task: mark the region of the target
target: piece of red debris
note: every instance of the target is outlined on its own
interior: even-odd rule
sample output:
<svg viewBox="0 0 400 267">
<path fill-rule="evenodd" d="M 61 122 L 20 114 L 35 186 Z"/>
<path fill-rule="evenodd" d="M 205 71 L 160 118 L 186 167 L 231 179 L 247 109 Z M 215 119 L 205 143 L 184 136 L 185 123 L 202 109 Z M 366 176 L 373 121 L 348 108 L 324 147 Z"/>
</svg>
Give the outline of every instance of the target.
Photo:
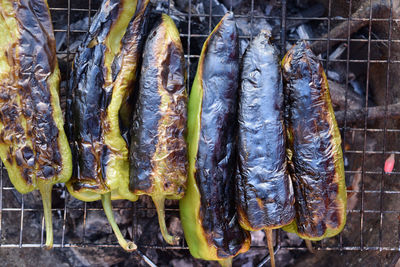
<svg viewBox="0 0 400 267">
<path fill-rule="evenodd" d="M 393 170 L 395 162 L 395 156 L 396 155 L 392 154 L 386 159 L 385 163 L 384 168 L 385 173 L 391 173 Z"/>
</svg>

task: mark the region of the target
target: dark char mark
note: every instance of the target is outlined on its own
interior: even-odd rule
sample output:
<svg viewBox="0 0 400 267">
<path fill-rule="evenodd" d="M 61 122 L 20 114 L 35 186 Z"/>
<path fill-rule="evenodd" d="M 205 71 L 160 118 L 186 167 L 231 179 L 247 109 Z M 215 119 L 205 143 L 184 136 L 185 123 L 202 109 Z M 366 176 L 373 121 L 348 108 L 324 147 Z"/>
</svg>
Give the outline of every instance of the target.
<svg viewBox="0 0 400 267">
<path fill-rule="evenodd" d="M 121 41 L 122 45 L 122 49 L 119 58 L 122 59 L 123 55 L 131 55 L 135 52 L 136 64 L 136 80 L 131 82 L 129 85 L 123 100 L 120 113 L 120 127 L 121 135 L 129 146 L 130 142 L 130 128 L 135 101 L 138 95 L 135 89 L 139 87 L 139 75 L 142 63 L 142 55 L 145 43 L 150 27 L 154 22 L 150 20 L 151 8 L 152 6 L 148 3 L 145 7 L 146 1 L 144 0 L 138 0 L 137 7 L 135 15 L 135 19 L 130 22 L 128 29 Z M 119 67 L 115 69 L 115 76 L 118 74 L 122 67 L 120 64 L 122 63 L 120 60 Z"/>
<path fill-rule="evenodd" d="M 154 161 L 153 157 L 158 143 L 166 146 L 168 153 L 165 158 L 164 176 L 158 179 L 164 179 L 164 191 L 168 191 L 169 195 L 181 195 L 187 180 L 182 181 L 178 178 L 180 173 L 185 174 L 187 161 L 186 154 L 186 144 L 184 140 L 186 125 L 186 108 L 187 98 L 185 92 L 185 63 L 182 49 L 172 41 L 167 44 L 165 40 L 159 38 L 165 38 L 166 26 L 161 26 L 159 22 L 150 33 L 144 51 L 140 83 L 139 95 L 133 118 L 132 137 L 130 151 L 130 190 L 134 192 L 139 190 L 151 193 L 154 175 L 153 168 L 159 163 Z M 171 102 L 168 106 L 168 111 L 173 112 L 166 115 L 161 109 L 162 104 L 159 90 L 165 90 Z M 160 141 L 160 130 L 167 132 L 165 139 Z M 164 49 L 164 45 L 168 46 L 166 54 L 161 53 Z M 166 121 L 168 122 L 168 126 L 158 127 Z"/>
<path fill-rule="evenodd" d="M 141 73 L 139 95 L 133 113 L 131 132 L 130 157 L 130 182 L 129 187 L 132 192 L 139 190 L 150 190 L 152 186 L 152 181 L 150 178 L 152 175 L 152 159 L 156 150 L 156 146 L 158 142 L 158 123 L 161 118 L 159 110 L 161 103 L 161 97 L 158 92 L 158 73 L 160 67 L 157 62 L 160 55 L 156 53 L 159 39 L 158 40 L 157 30 L 162 22 L 160 18 L 149 35 L 145 45 Z"/>
<path fill-rule="evenodd" d="M 50 180 L 62 170 L 62 161 L 59 149 L 58 140 L 59 131 L 53 118 L 53 110 L 51 105 L 52 99 L 49 87 L 54 85 L 50 85 L 48 79 L 55 69 L 56 65 L 56 54 L 55 41 L 52 29 L 51 21 L 45 1 L 36 1 L 20 0 L 16 6 L 16 18 L 19 24 L 20 38 L 17 52 L 19 57 L 16 62 L 18 62 L 18 93 L 21 98 L 20 102 L 22 103 L 20 116 L 25 116 L 29 128 L 32 129 L 31 134 L 34 153 L 27 148 L 23 148 L 24 153 L 19 150 L 20 154 L 30 158 L 27 162 L 22 156 L 16 160 L 24 162 L 23 166 L 27 167 L 31 167 L 37 163 L 37 178 Z M 17 129 L 22 129 L 21 125 L 16 125 L 16 139 L 22 139 L 22 133 Z M 23 171 L 26 180 L 31 172 L 27 170 Z"/>
<path fill-rule="evenodd" d="M 285 142 L 286 136 L 283 118 L 283 92 L 278 54 L 274 48 L 269 42 L 269 37 L 263 32 L 253 40 L 243 57 L 241 80 L 241 86 L 239 90 L 239 131 L 238 146 L 239 150 L 237 181 L 237 203 L 240 213 L 244 217 L 240 221 L 255 230 L 282 226 L 291 222 L 294 217 L 294 199 L 292 185 L 286 170 L 286 151 Z"/>
<path fill-rule="evenodd" d="M 72 108 L 74 123 L 74 149 L 77 156 L 75 163 L 75 172 L 73 178 L 83 177 L 86 179 L 92 179 L 97 181 L 97 177 L 99 176 L 101 167 L 98 158 L 104 151 L 95 145 L 103 142 L 102 138 L 101 127 L 102 113 L 104 113 L 104 105 L 103 101 L 105 92 L 103 90 L 104 79 L 103 78 L 103 56 L 106 49 L 105 45 L 99 45 L 90 49 L 86 49 L 79 54 L 75 61 L 75 66 L 79 67 L 75 70 L 74 85 L 74 99 L 72 104 Z"/>
<path fill-rule="evenodd" d="M 104 143 L 104 133 L 108 130 L 108 126 L 105 122 L 107 108 L 111 100 L 113 88 L 104 86 L 104 54 L 106 47 L 102 44 L 109 33 L 111 28 L 121 12 L 121 3 L 117 0 L 110 0 L 106 6 L 107 0 L 104 0 L 100 10 L 96 14 L 88 34 L 78 50 L 70 80 L 69 93 L 70 97 L 67 101 L 67 134 L 70 138 L 73 157 L 75 161 L 72 182 L 75 191 L 82 188 L 93 189 L 104 189 L 106 177 L 106 171 L 109 157 L 112 152 Z M 144 1 L 138 1 L 136 14 L 131 20 L 124 36 L 121 41 L 122 46 L 121 51 L 113 60 L 111 70 L 114 81 L 122 69 L 123 58 L 130 53 L 136 53 L 137 60 L 139 61 L 145 37 L 144 36 L 148 21 L 141 16 L 137 16 L 139 11 L 143 11 Z M 129 90 L 132 90 L 132 84 L 128 84 Z M 144 17 L 148 13 L 146 8 Z M 126 136 L 125 130 L 122 135 Z M 128 91 L 126 96 L 132 92 Z"/>
<path fill-rule="evenodd" d="M 289 53 L 292 57 L 289 71 L 284 70 L 286 103 L 287 110 L 285 115 L 288 129 L 293 138 L 289 139 L 289 147 L 293 153 L 291 169 L 296 202 L 295 206 L 298 231 L 305 235 L 313 237 L 323 236 L 328 226 L 337 228 L 340 222 L 337 206 L 335 202 L 338 192 L 338 185 L 333 183 L 335 172 L 333 144 L 333 137 L 330 131 L 332 127 L 328 117 L 329 111 L 325 98 L 327 91 L 322 74 L 322 67 L 317 58 L 304 42 L 299 42 Z"/>
<path fill-rule="evenodd" d="M 237 116 L 237 95 L 239 71 L 239 49 L 238 34 L 233 14 L 229 14 L 222 22 L 218 30 L 214 32 L 209 41 L 202 68 L 203 72 L 201 79 L 204 91 L 203 96 L 200 134 L 197 157 L 195 178 L 201 194 L 201 201 L 200 216 L 202 220 L 202 225 L 209 243 L 214 245 L 217 249 L 218 256 L 222 258 L 234 255 L 242 248 L 242 244 L 246 240 L 248 233 L 241 229 L 237 220 L 234 192 L 235 152 L 235 132 Z"/>
<path fill-rule="evenodd" d="M 187 106 L 188 100 L 186 92 L 186 73 L 184 55 L 182 47 L 178 47 L 175 43 L 171 42 L 168 47 L 167 51 L 168 55 L 163 63 L 163 69 L 161 73 L 164 87 L 169 94 L 170 99 L 172 103 L 168 107 L 174 112 L 169 119 L 173 120 L 166 129 L 167 135 L 166 140 L 163 140 L 168 150 L 169 154 L 166 159 L 167 165 L 166 170 L 171 178 L 176 177 L 170 181 L 165 181 L 165 188 L 170 187 L 169 183 L 172 183 L 178 195 L 183 194 L 186 187 L 187 167 L 188 163 L 187 156 L 187 146 L 185 141 L 187 126 Z M 178 173 L 182 174 L 182 178 L 180 180 Z M 181 180 L 184 176 L 185 180 Z"/>
<path fill-rule="evenodd" d="M 96 14 L 88 33 L 77 52 L 74 63 L 74 68 L 71 74 L 67 104 L 67 134 L 70 139 L 70 143 L 73 157 L 73 174 L 71 179 L 75 190 L 79 184 L 79 188 L 93 188 L 93 184 L 102 187 L 106 178 L 100 175 L 105 169 L 100 160 L 108 157 L 102 154 L 104 150 L 101 144 L 104 142 L 102 134 L 102 126 L 101 122 L 105 115 L 106 109 L 111 98 L 112 90 L 109 88 L 104 88 L 104 54 L 106 47 L 102 43 L 107 36 L 114 22 L 118 17 L 120 10 L 120 4 L 118 0 L 104 0 L 99 11 Z"/>
</svg>

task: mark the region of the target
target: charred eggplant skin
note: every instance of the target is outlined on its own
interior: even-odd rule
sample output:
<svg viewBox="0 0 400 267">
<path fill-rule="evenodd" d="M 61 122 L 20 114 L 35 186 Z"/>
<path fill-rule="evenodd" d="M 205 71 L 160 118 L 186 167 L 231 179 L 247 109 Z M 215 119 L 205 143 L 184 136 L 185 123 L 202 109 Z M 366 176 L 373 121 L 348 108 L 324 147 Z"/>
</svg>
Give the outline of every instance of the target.
<svg viewBox="0 0 400 267">
<path fill-rule="evenodd" d="M 104 0 L 99 11 L 95 16 L 88 34 L 77 51 L 71 76 L 67 119 L 68 133 L 75 163 L 72 178 L 67 185 L 70 193 L 75 197 L 84 201 L 92 201 L 99 200 L 102 194 L 112 192 L 112 199 L 127 199 L 135 201 L 137 196 L 129 192 L 129 175 L 128 144 L 120 127 L 126 128 L 126 122 L 131 115 L 131 110 L 128 101 L 134 93 L 134 87 L 147 31 L 148 19 L 148 0 Z"/>
<path fill-rule="evenodd" d="M 236 181 L 237 191 L 237 205 L 240 224 L 245 229 L 253 231 L 279 228 L 290 223 L 294 218 L 294 200 L 292 184 L 287 172 L 286 153 L 286 135 L 283 114 L 283 93 L 281 71 L 278 57 L 278 53 L 269 41 L 269 32 L 263 31 L 251 42 L 242 59 L 241 85 L 239 91 L 239 110 L 238 120 L 239 124 L 238 145 L 238 154 Z"/>
<path fill-rule="evenodd" d="M 296 213 L 295 221 L 284 229 L 288 231 L 297 233 L 301 238 L 315 241 L 338 234 L 344 227 L 346 219 L 346 193 L 344 169 L 340 135 L 331 102 L 327 80 L 322 65 L 304 41 L 299 41 L 293 48 L 288 51 L 282 62 L 284 82 L 285 102 L 286 109 L 285 113 L 288 135 L 288 151 L 290 167 L 296 201 L 295 205 Z"/>
<path fill-rule="evenodd" d="M 51 216 L 51 192 L 53 184 L 67 181 L 71 176 L 72 166 L 71 153 L 63 127 L 64 123 L 59 100 L 59 91 L 60 73 L 57 62 L 55 40 L 47 1 L 43 0 L 34 1 L 21 0 L 17 1 L 1 1 L 0 6 L 0 31 L 1 35 L 0 46 L 0 156 L 7 170 L 10 180 L 20 193 L 27 193 L 35 189 L 39 189 L 42 195 L 43 204 L 46 223 L 46 246 L 51 248 L 53 241 Z"/>
<path fill-rule="evenodd" d="M 150 32 L 144 50 L 139 90 L 132 121 L 130 153 L 130 190 L 137 195 L 150 195 L 156 205 L 161 228 L 164 238 L 168 243 L 175 244 L 178 239 L 169 235 L 165 225 L 164 202 L 165 198 L 172 199 L 179 199 L 183 197 L 186 188 L 187 176 L 187 148 L 185 139 L 187 123 L 186 69 L 183 49 L 178 30 L 170 17 L 163 13 L 158 22 Z"/>
<path fill-rule="evenodd" d="M 233 13 L 227 13 L 209 36 L 203 46 L 194 83 L 190 94 L 188 110 L 188 156 L 189 164 L 188 187 L 185 197 L 180 201 L 180 214 L 186 240 L 191 253 L 194 257 L 208 260 L 228 260 L 238 254 L 247 251 L 250 245 L 250 234 L 241 228 L 236 218 L 234 173 L 235 169 L 235 145 L 237 113 L 237 94 L 239 74 L 239 52 L 238 33 Z"/>
</svg>

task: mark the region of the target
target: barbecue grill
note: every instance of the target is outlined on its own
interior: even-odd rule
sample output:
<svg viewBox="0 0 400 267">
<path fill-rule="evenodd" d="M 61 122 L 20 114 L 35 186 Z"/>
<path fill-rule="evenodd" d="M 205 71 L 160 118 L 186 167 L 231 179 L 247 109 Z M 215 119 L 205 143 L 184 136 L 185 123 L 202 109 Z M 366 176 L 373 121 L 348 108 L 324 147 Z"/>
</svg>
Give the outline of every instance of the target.
<svg viewBox="0 0 400 267">
<path fill-rule="evenodd" d="M 399 123 L 391 113 L 390 106 L 396 97 L 400 99 L 400 92 L 392 92 L 396 87 L 393 83 L 395 70 L 400 68 L 400 56 L 392 56 L 392 50 L 400 45 L 400 39 L 396 39 L 394 31 L 399 31 L 400 17 L 395 16 L 395 1 L 388 1 L 388 6 L 376 8 L 376 2 L 385 2 L 372 0 L 356 1 L 349 0 L 337 1 L 325 0 L 324 16 L 306 16 L 291 11 L 289 0 L 274 1 L 274 9 L 280 11 L 266 15 L 256 11 L 258 0 L 248 0 L 246 12 L 236 12 L 236 17 L 249 20 L 251 30 L 259 20 L 264 19 L 276 28 L 274 41 L 283 55 L 290 44 L 296 41 L 290 29 L 305 22 L 322 26 L 322 30 L 307 39 L 321 57 L 326 73 L 330 72 L 335 64 L 340 64 L 343 70 L 342 74 L 345 104 L 340 111 L 344 119 L 339 122 L 342 137 L 346 169 L 346 181 L 348 188 L 349 204 L 347 225 L 342 233 L 336 237 L 313 243 L 315 250 L 334 251 L 400 251 L 400 204 L 400 186 L 395 183 L 400 177 L 400 137 Z M 1 163 L 0 176 L 0 248 L 35 248 L 44 246 L 44 223 L 40 198 L 34 198 L 35 194 L 22 195 L 17 192 L 9 181 L 6 170 Z M 53 188 L 53 194 L 58 196 L 53 204 L 54 247 L 67 249 L 71 248 L 108 247 L 120 247 L 108 228 L 109 238 L 100 242 L 88 240 L 86 223 L 91 214 L 103 214 L 100 203 L 87 203 L 74 201 L 63 186 Z M 58 47 L 58 59 L 64 59 L 66 64 L 62 65 L 63 79 L 62 87 L 66 88 L 70 69 L 74 53 L 71 40 L 86 33 L 99 1 L 64 0 L 64 1 L 49 0 L 56 35 L 63 36 L 66 48 Z M 199 56 L 192 48 L 196 43 L 201 45 L 214 26 L 214 19 L 219 20 L 223 16 L 215 11 L 216 1 L 210 0 L 207 7 L 201 12 L 193 12 L 196 1 L 188 1 L 186 8 L 187 12 L 177 11 L 170 1 L 164 0 L 165 11 L 174 18 L 180 18 L 187 23 L 179 26 L 187 60 L 188 76 L 188 88 L 190 88 Z M 114 213 L 128 215 L 130 227 L 126 232 L 138 243 L 140 257 L 151 266 L 153 259 L 140 251 L 145 249 L 166 250 L 188 250 L 186 242 L 182 239 L 177 247 L 140 238 L 142 232 L 139 228 L 141 218 L 148 212 L 155 214 L 154 207 L 141 203 L 131 203 L 127 201 L 116 201 L 114 205 Z M 363 103 L 358 115 L 361 119 L 355 122 L 347 118 L 352 108 L 347 96 L 352 93 L 352 69 L 362 69 L 358 75 L 365 90 L 361 98 Z M 285 232 L 279 230 L 275 232 L 275 253 L 282 251 L 306 251 L 305 242 L 290 243 Z M 69 218 L 73 214 L 81 220 L 80 228 L 72 239 L 68 234 L 72 227 Z M 396 159 L 394 169 L 391 173 L 385 173 L 384 168 L 385 160 L 393 153 Z M 380 68 L 384 86 L 372 92 L 377 68 Z M 369 109 L 372 105 L 377 106 L 382 114 L 371 123 L 371 114 L 361 111 Z M 74 18 L 85 14 L 88 18 L 87 25 L 79 29 L 74 23 Z M 262 255 L 268 255 L 266 243 L 253 245 L 251 249 Z M 172 202 L 166 209 L 167 216 L 179 214 L 176 202 Z M 205 32 L 201 33 L 193 30 L 195 20 L 207 25 Z M 357 58 L 353 56 L 352 46 L 365 49 L 364 55 Z M 340 44 L 345 49 L 340 57 L 331 56 Z M 347 10 L 347 16 L 336 16 L 334 11 L 339 8 Z M 234 0 L 223 1 L 227 9 L 234 10 Z M 239 37 L 244 41 L 252 39 L 254 34 L 250 32 Z M 387 32 L 374 32 L 375 25 L 386 28 Z M 259 262 L 260 267 L 269 262 L 269 255 Z M 371 105 L 371 97 L 380 98 Z M 365 6 L 364 12 L 359 12 L 361 4 Z M 64 24 L 57 23 L 60 19 L 64 19 Z M 42 228 L 34 227 L 33 221 Z M 335 28 L 343 30 L 338 33 Z"/>
</svg>

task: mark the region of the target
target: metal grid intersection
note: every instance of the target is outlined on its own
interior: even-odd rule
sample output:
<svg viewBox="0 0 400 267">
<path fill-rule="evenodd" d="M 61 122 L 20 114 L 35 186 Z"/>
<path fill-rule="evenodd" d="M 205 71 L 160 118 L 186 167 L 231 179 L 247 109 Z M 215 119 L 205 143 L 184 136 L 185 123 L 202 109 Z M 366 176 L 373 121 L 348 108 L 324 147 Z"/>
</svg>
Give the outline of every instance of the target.
<svg viewBox="0 0 400 267">
<path fill-rule="evenodd" d="M 356 170 L 350 166 L 345 171 L 347 178 L 362 175 L 359 189 L 348 190 L 348 193 L 358 195 L 360 200 L 354 208 L 348 210 L 348 224 L 357 224 L 360 232 L 358 240 L 346 240 L 346 227 L 344 232 L 338 236 L 315 244 L 315 249 L 322 250 L 337 250 L 360 251 L 367 250 L 384 251 L 400 251 L 400 220 L 390 220 L 398 223 L 385 227 L 388 216 L 400 217 L 400 209 L 390 209 L 385 206 L 385 198 L 400 198 L 400 191 L 395 188 L 385 186 L 385 180 L 400 176 L 400 169 L 397 164 L 395 170 L 389 175 L 384 173 L 383 168 L 385 159 L 391 154 L 400 155 L 400 147 L 387 147 L 386 142 L 388 136 L 396 136 L 400 133 L 400 129 L 388 128 L 387 117 L 382 128 L 369 128 L 367 116 L 364 116 L 364 126 L 358 128 L 349 126 L 345 118 L 341 131 L 344 145 L 354 136 L 361 136 L 362 144 L 358 147 L 343 150 L 345 156 L 361 157 L 361 168 Z M 276 42 L 282 49 L 283 55 L 286 42 L 293 42 L 297 40 L 287 37 L 287 26 L 292 21 L 299 21 L 324 22 L 327 26 L 327 34 L 333 28 L 332 23 L 347 22 L 348 26 L 347 38 L 333 38 L 328 34 L 327 38 L 310 38 L 309 41 L 326 41 L 326 55 L 330 54 L 331 47 L 328 42 L 339 41 L 347 45 L 346 59 L 329 59 L 328 55 L 321 59 L 327 72 L 331 63 L 339 62 L 346 64 L 346 73 L 350 73 L 350 65 L 359 64 L 366 67 L 366 79 L 365 106 L 368 107 L 368 100 L 370 92 L 370 64 L 383 64 L 387 65 L 386 74 L 385 105 L 387 110 L 390 78 L 390 68 L 395 64 L 400 64 L 400 60 L 391 59 L 391 45 L 400 43 L 400 39 L 392 39 L 392 28 L 394 23 L 400 23 L 400 19 L 393 19 L 392 6 L 388 18 L 374 18 L 371 10 L 368 18 L 352 18 L 352 0 L 348 1 L 348 17 L 332 17 L 332 11 L 335 1 L 328 0 L 327 17 L 300 17 L 287 15 L 287 0 L 282 0 L 278 3 L 281 8 L 280 15 L 268 16 L 255 15 L 255 0 L 250 0 L 250 13 L 237 15 L 238 18 L 249 18 L 252 27 L 255 19 L 280 20 L 281 33 Z M 1 164 L 0 175 L 0 247 L 44 247 L 44 220 L 41 218 L 41 229 L 36 230 L 40 239 L 28 241 L 24 237 L 29 222 L 24 219 L 29 213 L 42 214 L 41 203 L 34 207 L 25 208 L 24 196 L 19 194 L 9 182 L 5 168 Z M 64 202 L 57 207 L 53 207 L 53 215 L 57 214 L 59 224 L 54 223 L 55 237 L 54 247 L 119 247 L 115 239 L 110 243 L 94 244 L 85 240 L 86 226 L 86 220 L 89 213 L 102 212 L 101 207 L 88 203 L 82 203 L 80 207 L 70 207 L 67 200 L 71 198 L 63 187 L 58 187 L 53 190 L 66 196 Z M 212 31 L 212 18 L 223 16 L 213 14 L 213 1 L 210 0 L 209 7 L 205 14 L 195 14 L 191 13 L 193 3 L 189 0 L 188 7 L 189 13 L 175 14 L 169 5 L 168 12 L 172 15 L 184 16 L 187 21 L 187 29 L 181 29 L 181 36 L 184 44 L 188 69 L 188 89 L 192 79 L 190 69 L 192 65 L 197 65 L 199 54 L 191 54 L 191 46 L 207 37 L 207 34 L 192 34 L 192 20 L 202 17 L 208 21 L 208 32 Z M 71 16 L 78 12 L 87 13 L 89 17 L 89 23 L 95 12 L 92 1 L 88 0 L 85 8 L 77 7 L 81 0 L 67 0 L 65 6 L 58 6 L 49 1 L 51 13 L 53 17 L 59 14 L 66 16 L 67 27 L 54 27 L 55 32 L 66 33 L 66 41 L 67 47 L 65 51 L 58 51 L 59 56 L 64 56 L 68 59 L 66 68 L 70 70 L 73 53 L 69 47 L 71 35 L 85 34 L 88 29 L 77 29 L 71 30 Z M 83 227 L 80 241 L 71 242 L 66 235 L 68 230 L 67 213 L 78 212 L 83 213 Z M 365 224 L 367 216 L 379 216 L 379 228 L 377 241 L 371 244 L 364 239 L 365 231 L 369 226 Z M 368 21 L 368 38 L 351 38 L 350 21 Z M 368 49 L 368 57 L 361 59 L 351 59 L 350 48 L 354 43 L 367 43 Z M 276 250 L 306 250 L 305 245 L 295 246 L 289 246 L 282 243 L 284 236 L 283 231 L 276 231 Z M 371 46 L 382 42 L 387 48 L 387 59 L 371 58 Z M 387 38 L 375 38 L 372 34 L 372 27 L 373 23 L 387 23 L 388 31 Z M 179 246 L 156 246 L 146 243 L 138 243 L 138 247 L 158 249 L 188 249 L 183 239 Z M 12 226 L 5 223 L 7 215 L 15 218 L 13 226 L 18 228 L 19 236 L 10 239 L 6 232 Z M 380 149 L 371 150 L 368 145 L 370 135 L 381 135 L 383 139 Z M 115 207 L 114 211 L 131 210 L 135 215 L 148 209 L 136 207 L 134 203 L 127 207 Z M 9 206 L 3 206 L 4 199 L 17 194 L 20 198 L 19 205 Z M 366 164 L 367 157 L 380 157 L 378 168 L 371 169 Z M 366 176 L 373 177 L 377 182 L 371 187 L 366 188 Z M 396 240 L 388 243 L 385 239 L 385 234 L 388 230 L 392 231 L 390 237 L 397 235 Z M 134 216 L 132 228 L 133 237 L 137 237 L 135 226 L 138 219 Z M 350 75 L 346 75 L 346 100 Z M 264 250 L 266 246 L 252 246 L 252 249 Z M 178 213 L 178 209 L 165 209 L 169 212 Z M 241 39 L 253 39 L 249 36 L 240 36 Z M 69 72 L 65 72 L 65 79 L 69 80 Z M 375 200 L 378 205 L 371 205 L 371 199 Z M 347 113 L 347 99 L 345 111 Z M 232 5 L 227 8 L 232 10 Z M 372 6 L 372 0 L 368 0 Z"/>
</svg>

